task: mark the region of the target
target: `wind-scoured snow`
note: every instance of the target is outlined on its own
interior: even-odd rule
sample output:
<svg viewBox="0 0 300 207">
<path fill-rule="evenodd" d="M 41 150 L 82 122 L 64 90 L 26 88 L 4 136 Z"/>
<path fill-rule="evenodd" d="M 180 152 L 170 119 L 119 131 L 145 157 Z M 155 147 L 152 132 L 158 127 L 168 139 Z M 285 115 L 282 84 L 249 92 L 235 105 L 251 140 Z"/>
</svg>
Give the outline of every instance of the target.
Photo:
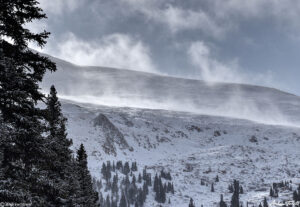
<svg viewBox="0 0 300 207">
<path fill-rule="evenodd" d="M 239 180 L 245 191 L 241 196 L 242 201 L 252 201 L 258 204 L 264 197 L 268 195 L 271 184 L 283 180 L 293 180 L 295 187 L 298 182 L 300 165 L 300 154 L 299 150 L 300 144 L 300 129 L 291 127 L 260 124 L 245 120 L 194 114 L 190 113 L 161 110 L 126 108 L 119 108 L 103 106 L 95 106 L 68 102 L 64 102 L 63 109 L 69 121 L 68 128 L 69 137 L 73 139 L 75 148 L 81 143 L 85 144 L 89 157 L 89 165 L 93 176 L 99 177 L 102 163 L 108 160 L 136 161 L 141 165 L 157 171 L 163 168 L 171 172 L 175 187 L 175 194 L 171 196 L 172 204 L 163 206 L 186 206 L 191 195 L 198 205 L 213 206 L 219 199 L 220 193 L 224 194 L 225 200 L 229 201 L 232 194 L 228 192 L 227 186 L 235 179 Z M 122 135 L 131 148 L 125 148 L 112 140 L 111 144 L 116 153 L 105 153 L 107 136 L 108 132 L 94 123 L 99 114 L 106 117 L 109 121 Z M 218 174 L 221 182 L 215 183 L 215 193 L 210 192 L 210 186 Z M 204 187 L 200 185 L 201 178 L 209 185 Z M 146 206 L 154 206 L 150 198 Z M 112 134 L 116 133 L 109 130 Z"/>
<path fill-rule="evenodd" d="M 171 110 L 178 111 L 183 111 L 201 114 L 239 118 L 251 120 L 263 123 L 300 126 L 300 97 L 271 88 L 239 84 L 217 83 L 210 83 L 198 80 L 184 79 L 134 71 L 108 68 L 98 67 L 88 67 L 78 66 L 55 58 L 51 58 L 57 63 L 58 71 L 54 73 L 47 74 L 45 79 L 41 86 L 46 93 L 51 85 L 55 84 L 61 98 L 84 103 L 112 106 Z"/>
<path fill-rule="evenodd" d="M 226 187 L 235 179 L 239 180 L 244 189 L 245 193 L 241 195 L 241 200 L 259 204 L 266 195 L 270 204 L 272 200 L 268 195 L 272 183 L 289 180 L 294 190 L 300 181 L 300 153 L 299 149 L 300 145 L 300 97 L 271 88 L 239 84 L 207 83 L 202 81 L 177 78 L 126 70 L 96 67 L 82 67 L 57 59 L 53 58 L 58 67 L 58 72 L 47 75 L 42 85 L 42 90 L 47 91 L 51 84 L 55 85 L 62 99 L 63 112 L 68 119 L 68 136 L 73 139 L 75 150 L 82 142 L 85 146 L 89 157 L 89 167 L 93 176 L 97 178 L 101 177 L 100 170 L 103 162 L 120 160 L 127 161 L 137 161 L 139 166 L 147 166 L 149 170 L 156 171 L 163 169 L 171 172 L 175 189 L 175 194 L 170 196 L 172 203 L 162 205 L 176 207 L 187 206 L 191 196 L 195 200 L 196 206 L 216 206 L 222 193 L 225 201 L 229 202 L 232 195 Z M 146 207 L 157 206 L 151 194 L 147 199 Z M 214 184 L 215 192 L 210 192 L 210 185 L 218 174 L 220 181 Z M 292 198 L 291 192 L 280 192 L 280 196 L 288 199 Z M 208 186 L 200 184 L 203 179 Z"/>
</svg>

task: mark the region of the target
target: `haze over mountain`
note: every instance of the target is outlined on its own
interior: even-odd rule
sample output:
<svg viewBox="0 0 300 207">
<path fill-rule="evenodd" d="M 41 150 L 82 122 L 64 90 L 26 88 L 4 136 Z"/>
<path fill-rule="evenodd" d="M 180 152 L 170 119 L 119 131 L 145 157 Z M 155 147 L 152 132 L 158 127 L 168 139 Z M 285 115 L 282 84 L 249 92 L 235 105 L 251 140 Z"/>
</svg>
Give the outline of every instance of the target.
<svg viewBox="0 0 300 207">
<path fill-rule="evenodd" d="M 200 80 L 185 79 L 135 71 L 126 70 L 101 67 L 90 67 L 80 66 L 55 58 L 51 58 L 57 63 L 58 71 L 52 74 L 47 74 L 42 84 L 42 90 L 47 91 L 51 84 L 55 84 L 62 98 L 84 103 L 109 106 L 142 108 L 155 109 L 161 109 L 190 112 L 194 113 L 246 119 L 268 124 L 273 124 L 299 126 L 300 120 L 300 97 L 276 89 L 251 85 L 240 84 L 220 83 L 205 82 Z"/>
</svg>

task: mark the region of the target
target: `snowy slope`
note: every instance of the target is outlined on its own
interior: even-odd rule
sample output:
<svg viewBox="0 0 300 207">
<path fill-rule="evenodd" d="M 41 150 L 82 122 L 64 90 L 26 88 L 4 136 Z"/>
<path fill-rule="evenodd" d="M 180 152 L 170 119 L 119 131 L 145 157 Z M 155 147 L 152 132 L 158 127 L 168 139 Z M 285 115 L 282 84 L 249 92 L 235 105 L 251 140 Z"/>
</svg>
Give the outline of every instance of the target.
<svg viewBox="0 0 300 207">
<path fill-rule="evenodd" d="M 256 86 L 218 83 L 212 85 L 201 81 L 176 78 L 132 71 L 95 67 L 80 67 L 54 58 L 58 65 L 59 71 L 53 74 L 48 74 L 42 86 L 43 90 L 47 90 L 50 84 L 55 84 L 59 92 L 62 96 L 63 110 L 68 119 L 68 136 L 73 139 L 75 150 L 82 142 L 86 146 L 89 158 L 89 166 L 93 176 L 99 178 L 102 162 L 109 160 L 137 161 L 139 165 L 146 166 L 151 170 L 157 171 L 162 168 L 169 170 L 172 174 L 175 187 L 175 194 L 171 195 L 172 205 L 166 204 L 162 206 L 180 207 L 188 205 L 189 197 L 193 197 L 196 202 L 196 206 L 214 206 L 219 199 L 220 193 L 224 194 L 225 200 L 229 201 L 232 194 L 228 192 L 227 187 L 235 179 L 239 179 L 246 193 L 240 196 L 242 201 L 252 201 L 258 204 L 268 193 L 272 182 L 278 182 L 284 180 L 292 180 L 294 189 L 300 181 L 300 150 L 300 128 L 297 128 L 300 115 L 300 97 L 274 89 Z M 220 182 L 215 183 L 215 193 L 210 193 L 210 186 L 201 186 L 199 181 L 204 180 L 209 184 L 213 182 L 217 174 L 220 178 Z M 157 206 L 151 196 L 146 202 L 147 207 Z M 287 198 L 291 198 L 290 192 L 280 192 L 281 196 L 287 193 Z"/>
<path fill-rule="evenodd" d="M 47 75 L 42 85 L 43 90 L 48 91 L 51 84 L 55 84 L 61 96 L 67 99 L 81 102 L 98 104 L 110 106 L 122 106 L 140 108 L 161 109 L 199 113 L 203 114 L 241 118 L 252 120 L 264 123 L 290 125 L 299 125 L 300 121 L 300 97 L 270 88 L 240 84 L 208 83 L 201 81 L 170 77 L 147 73 L 125 70 L 97 67 L 82 67 L 63 61 L 59 59 L 53 58 L 58 67 L 58 71 Z"/>
<path fill-rule="evenodd" d="M 158 171 L 162 168 L 171 171 L 175 184 L 175 195 L 171 197 L 172 205 L 180 207 L 188 203 L 189 196 L 193 197 L 198 205 L 203 204 L 212 204 L 219 200 L 219 194 L 225 193 L 225 197 L 228 201 L 231 196 L 226 187 L 236 178 L 240 181 L 246 192 L 242 197 L 245 201 L 261 201 L 262 197 L 268 194 L 271 183 L 283 180 L 292 180 L 298 183 L 300 164 L 300 154 L 299 150 L 300 144 L 300 128 L 266 125 L 244 120 L 201 115 L 196 115 L 191 113 L 144 109 L 124 108 L 117 108 L 77 104 L 64 102 L 63 109 L 69 120 L 68 129 L 69 137 L 73 139 L 75 149 L 80 143 L 84 143 L 89 154 L 89 163 L 92 174 L 96 177 L 100 177 L 100 168 L 103 161 L 112 160 L 136 161 L 140 164 Z M 112 151 L 117 153 L 105 153 L 107 133 L 115 134 L 96 124 L 99 114 L 106 117 L 122 135 L 129 147 L 124 147 L 117 141 L 111 140 Z M 201 178 L 209 183 L 213 182 L 217 174 L 222 182 L 215 184 L 216 193 L 210 193 L 210 186 L 200 186 Z M 264 192 L 255 192 L 260 189 L 264 189 Z M 252 140 L 258 139 L 256 143 Z"/>
</svg>

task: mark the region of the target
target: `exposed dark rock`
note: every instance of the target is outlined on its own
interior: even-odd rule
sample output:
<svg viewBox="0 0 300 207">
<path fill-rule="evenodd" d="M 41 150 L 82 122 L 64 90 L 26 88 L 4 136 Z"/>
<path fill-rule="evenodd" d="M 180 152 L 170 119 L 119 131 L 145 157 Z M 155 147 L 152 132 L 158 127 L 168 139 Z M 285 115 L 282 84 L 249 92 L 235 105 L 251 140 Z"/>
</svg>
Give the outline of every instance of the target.
<svg viewBox="0 0 300 207">
<path fill-rule="evenodd" d="M 249 140 L 249 141 L 253 143 L 257 143 L 258 141 L 257 137 L 253 135 Z"/>
<path fill-rule="evenodd" d="M 106 154 L 112 154 L 116 155 L 116 148 L 115 144 L 117 144 L 120 148 L 121 149 L 128 149 L 129 151 L 133 151 L 133 148 L 129 146 L 123 135 L 115 125 L 103 114 L 99 114 L 94 120 L 94 126 L 97 127 L 95 126 L 101 127 L 102 132 L 103 131 L 105 138 L 105 142 L 103 146 L 102 146 Z"/>
<path fill-rule="evenodd" d="M 214 130 L 214 136 L 216 137 L 221 136 L 221 135 L 220 131 L 216 130 L 215 132 Z"/>
</svg>

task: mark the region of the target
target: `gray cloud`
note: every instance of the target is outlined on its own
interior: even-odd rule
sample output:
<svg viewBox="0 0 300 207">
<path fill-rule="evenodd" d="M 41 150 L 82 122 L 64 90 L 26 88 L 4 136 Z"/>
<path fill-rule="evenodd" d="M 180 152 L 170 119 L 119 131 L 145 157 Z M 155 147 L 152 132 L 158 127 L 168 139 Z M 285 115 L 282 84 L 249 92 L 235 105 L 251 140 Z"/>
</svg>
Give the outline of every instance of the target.
<svg viewBox="0 0 300 207">
<path fill-rule="evenodd" d="M 46 0 L 39 0 L 41 6 L 45 12 L 54 14 L 59 15 L 60 15 L 65 12 L 71 12 L 77 9 L 78 7 L 83 5 L 84 1 L 80 0 L 50 0 L 52 1 Z"/>
<path fill-rule="evenodd" d="M 123 68 L 137 70 L 147 72 L 157 72 L 152 61 L 150 52 L 147 46 L 139 40 L 132 37 L 128 35 L 122 34 L 113 34 L 106 36 L 102 37 L 99 41 L 93 41 L 89 42 L 81 40 L 72 33 L 67 33 L 61 40 L 59 44 L 58 49 L 56 52 L 57 56 L 76 64 L 81 65 L 99 65 L 108 67 Z M 49 50 L 48 53 L 54 53 L 54 51 Z"/>
<path fill-rule="evenodd" d="M 41 23 L 31 24 L 30 27 L 37 31 L 42 26 L 53 33 L 48 44 L 43 51 L 79 64 L 98 65 L 148 71 L 154 71 L 177 76 L 201 78 L 205 80 L 243 82 L 279 87 L 294 92 L 300 93 L 300 88 L 295 77 L 300 75 L 298 68 L 300 61 L 298 57 L 300 50 L 299 32 L 300 2 L 291 0 L 255 0 L 251 1 L 229 0 L 220 1 L 216 0 L 192 0 L 188 1 L 176 0 L 76 0 L 54 0 L 50 1 L 40 0 L 42 6 L 50 19 Z"/>
</svg>

